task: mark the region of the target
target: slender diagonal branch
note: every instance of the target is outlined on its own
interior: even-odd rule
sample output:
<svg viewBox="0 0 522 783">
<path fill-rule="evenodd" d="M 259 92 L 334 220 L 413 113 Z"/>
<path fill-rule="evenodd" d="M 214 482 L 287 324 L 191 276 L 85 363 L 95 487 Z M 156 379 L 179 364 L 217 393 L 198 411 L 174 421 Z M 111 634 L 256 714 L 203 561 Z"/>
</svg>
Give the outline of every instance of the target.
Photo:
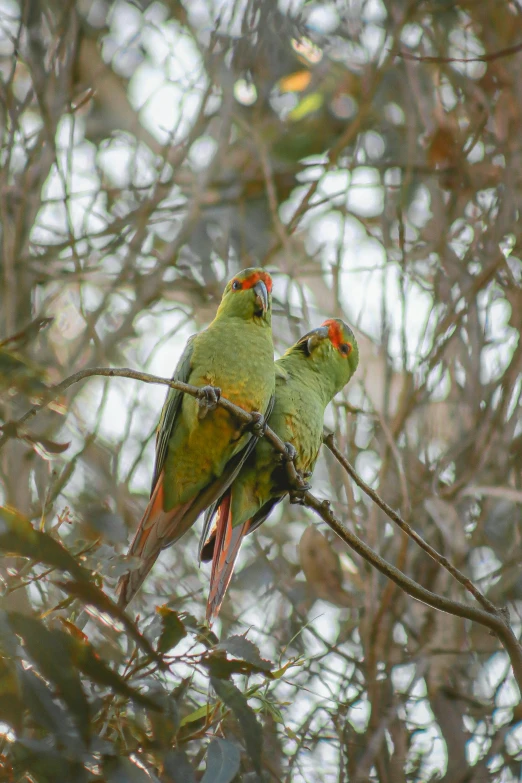
<svg viewBox="0 0 522 783">
<path fill-rule="evenodd" d="M 522 695 L 522 647 L 501 610 L 495 607 L 493 612 L 469 606 L 429 591 L 380 556 L 342 523 L 334 514 L 328 501 L 320 501 L 307 491 L 303 496 L 303 505 L 311 509 L 351 548 L 375 568 L 398 585 L 401 589 L 413 598 L 435 609 L 476 622 L 489 628 L 498 638 L 510 659 L 514 675 Z"/>
<path fill-rule="evenodd" d="M 416 61 L 427 63 L 464 63 L 489 62 L 518 53 L 522 50 L 522 42 L 495 52 L 487 53 L 473 57 L 467 57 L 461 58 L 457 57 L 441 56 L 417 55 L 403 50 L 394 52 L 394 56 Z"/>
<path fill-rule="evenodd" d="M 311 509 L 350 547 L 374 567 L 394 582 L 411 597 L 435 609 L 476 622 L 488 628 L 496 635 L 509 657 L 515 678 L 522 694 L 522 648 L 511 628 L 508 619 L 503 612 L 488 601 L 482 610 L 431 592 L 386 561 L 335 517 L 328 501 L 321 501 L 305 489 L 306 484 L 296 469 L 292 460 L 288 460 L 286 445 L 269 426 L 265 426 L 263 434 L 273 446 L 275 450 L 286 458 L 289 489 L 299 493 L 299 497 L 303 505 Z M 0 439 L 0 449 L 7 440 L 18 436 L 24 425 L 71 386 L 88 378 L 96 376 L 129 378 L 146 383 L 165 385 L 197 398 L 201 397 L 201 388 L 189 384 L 125 368 L 90 368 L 78 372 L 48 390 L 41 403 L 31 408 L 18 420 L 8 422 L 3 428 L 3 435 Z M 356 482 L 386 513 L 391 512 L 391 518 L 403 529 L 408 528 L 415 533 L 372 489 L 362 481 L 341 454 L 337 452 L 349 468 L 348 472 Z M 247 426 L 257 420 L 255 416 L 220 396 L 217 404 L 227 410 Z M 428 554 L 434 553 L 438 563 L 442 557 L 419 537 L 420 541 L 416 540 Z M 450 567 L 465 580 L 466 578 L 444 558 Z"/>
<path fill-rule="evenodd" d="M 473 582 L 447 559 L 429 544 L 391 507 L 358 475 L 353 467 L 336 446 L 333 434 L 329 433 L 323 438 L 323 442 L 354 481 L 384 512 L 399 528 L 411 538 L 436 562 L 448 571 L 482 606 L 488 612 L 495 613 L 497 608 L 476 586 Z"/>
<path fill-rule="evenodd" d="M 196 398 L 200 397 L 202 388 L 179 381 L 165 378 L 127 368 L 107 368 L 99 367 L 82 370 L 70 376 L 55 386 L 48 389 L 42 402 L 32 407 L 19 419 L 8 422 L 2 427 L 3 434 L 0 438 L 0 449 L 4 446 L 8 439 L 18 437 L 25 424 L 33 418 L 70 387 L 90 377 L 117 377 L 137 380 L 143 383 L 165 385 Z M 247 426 L 256 420 L 253 415 L 221 396 L 217 404 L 232 414 L 240 421 Z M 266 426 L 264 435 L 279 453 L 286 456 L 287 452 L 283 442 L 270 428 Z M 294 487 L 301 488 L 304 483 L 294 466 L 293 462 L 289 460 L 287 468 L 289 480 Z"/>
<path fill-rule="evenodd" d="M 98 367 L 82 370 L 70 376 L 63 381 L 47 391 L 42 402 L 29 409 L 21 418 L 6 423 L 2 428 L 4 433 L 0 438 L 0 449 L 4 446 L 8 439 L 18 436 L 20 429 L 53 401 L 69 388 L 79 382 L 91 377 L 116 377 L 134 379 L 144 383 L 166 385 L 196 398 L 200 396 L 201 388 L 180 381 L 172 380 L 126 368 L 102 368 Z M 218 404 L 246 424 L 252 423 L 253 419 L 249 413 L 222 397 Z"/>
</svg>

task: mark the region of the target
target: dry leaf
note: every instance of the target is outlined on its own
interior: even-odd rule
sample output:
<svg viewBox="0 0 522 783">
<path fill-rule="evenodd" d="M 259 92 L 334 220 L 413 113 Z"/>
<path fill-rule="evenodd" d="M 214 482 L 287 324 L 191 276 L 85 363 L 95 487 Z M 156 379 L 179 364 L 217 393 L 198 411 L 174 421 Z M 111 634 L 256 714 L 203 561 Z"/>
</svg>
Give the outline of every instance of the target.
<svg viewBox="0 0 522 783">
<path fill-rule="evenodd" d="M 305 529 L 299 544 L 299 554 L 300 562 L 308 584 L 318 598 L 338 606 L 355 606 L 357 602 L 354 595 L 343 588 L 343 573 L 339 557 L 325 536 L 314 526 L 310 526 Z"/>
</svg>

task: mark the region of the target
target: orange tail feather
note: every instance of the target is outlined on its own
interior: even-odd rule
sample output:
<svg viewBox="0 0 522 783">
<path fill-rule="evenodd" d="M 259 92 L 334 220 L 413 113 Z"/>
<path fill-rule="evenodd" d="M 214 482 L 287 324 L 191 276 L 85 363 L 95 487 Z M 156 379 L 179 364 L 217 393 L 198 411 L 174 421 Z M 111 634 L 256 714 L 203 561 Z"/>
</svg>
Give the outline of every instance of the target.
<svg viewBox="0 0 522 783">
<path fill-rule="evenodd" d="M 119 594 L 118 605 L 124 609 L 139 589 L 155 562 L 161 551 L 180 537 L 186 531 L 186 526 L 180 524 L 191 505 L 192 501 L 175 507 L 168 511 L 164 511 L 164 494 L 163 479 L 163 472 L 159 477 L 154 490 L 129 549 L 129 554 L 141 558 L 142 562 L 137 568 L 130 571 L 119 580 L 117 590 Z"/>
<path fill-rule="evenodd" d="M 235 562 L 239 552 L 242 540 L 249 528 L 250 520 L 235 528 L 232 527 L 230 508 L 231 502 L 231 494 L 229 491 L 225 496 L 217 511 L 215 540 L 206 617 L 210 624 L 217 618 L 227 589 L 233 574 Z"/>
</svg>

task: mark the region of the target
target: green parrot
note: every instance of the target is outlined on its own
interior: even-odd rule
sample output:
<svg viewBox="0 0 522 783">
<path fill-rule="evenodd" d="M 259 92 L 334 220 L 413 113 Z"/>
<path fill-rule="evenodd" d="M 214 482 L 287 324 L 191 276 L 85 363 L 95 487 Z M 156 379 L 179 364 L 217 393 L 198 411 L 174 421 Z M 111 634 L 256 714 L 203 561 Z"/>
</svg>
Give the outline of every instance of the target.
<svg viewBox="0 0 522 783">
<path fill-rule="evenodd" d="M 128 553 L 141 559 L 140 565 L 122 577 L 118 586 L 120 606 L 125 607 L 136 593 L 161 551 L 176 542 L 192 525 L 203 511 L 220 497 L 237 474 L 262 430 L 263 415 L 268 416 L 273 404 L 275 380 L 271 317 L 271 276 L 261 268 L 248 268 L 228 282 L 214 320 L 204 331 L 190 338 L 174 372 L 173 379 L 202 387 L 200 400 L 172 389 L 168 392 L 157 431 L 155 464 L 150 499 Z M 220 394 L 248 412 L 258 413 L 255 427 L 249 432 L 229 413 L 217 405 Z"/>
<path fill-rule="evenodd" d="M 287 445 L 289 456 L 295 459 L 295 466 L 303 475 L 311 475 L 317 459 L 322 441 L 324 411 L 330 401 L 349 381 L 357 368 L 359 356 L 358 346 L 352 330 L 340 319 L 328 319 L 318 328 L 306 334 L 275 363 L 275 403 L 267 424 Z M 207 619 L 211 622 L 216 618 L 232 575 L 235 562 L 244 536 L 259 527 L 288 492 L 288 486 L 285 467 L 280 457 L 266 439 L 262 439 L 248 457 L 234 481 L 216 502 L 209 506 L 200 543 L 200 560 L 212 562 L 210 588 L 207 606 Z"/>
</svg>

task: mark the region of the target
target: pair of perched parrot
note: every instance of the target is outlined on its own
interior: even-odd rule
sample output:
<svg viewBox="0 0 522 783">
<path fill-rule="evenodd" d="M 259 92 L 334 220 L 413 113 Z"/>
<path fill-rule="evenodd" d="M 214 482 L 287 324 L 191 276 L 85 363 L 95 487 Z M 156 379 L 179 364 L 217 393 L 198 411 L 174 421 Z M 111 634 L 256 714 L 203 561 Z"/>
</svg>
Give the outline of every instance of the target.
<svg viewBox="0 0 522 783">
<path fill-rule="evenodd" d="M 285 443 L 299 473 L 311 475 L 321 447 L 324 411 L 330 401 L 349 381 L 358 365 L 358 348 L 353 332 L 341 319 L 330 319 L 305 335 L 274 364 L 271 319 L 272 279 L 263 268 L 248 268 L 228 282 L 214 320 L 205 330 L 189 339 L 172 378 L 201 388 L 199 399 L 170 388 L 157 430 L 155 463 L 150 500 L 128 552 L 142 562 L 119 581 L 119 604 L 124 608 L 135 595 L 162 550 L 174 544 L 191 527 L 202 512 L 207 511 L 199 550 L 200 560 L 213 562 L 206 618 L 211 622 L 217 617 L 244 536 L 257 528 L 289 491 L 285 468 L 279 455 L 262 435 L 264 420 Z M 259 414 L 249 431 L 218 403 L 220 394 L 249 413 Z"/>
</svg>

